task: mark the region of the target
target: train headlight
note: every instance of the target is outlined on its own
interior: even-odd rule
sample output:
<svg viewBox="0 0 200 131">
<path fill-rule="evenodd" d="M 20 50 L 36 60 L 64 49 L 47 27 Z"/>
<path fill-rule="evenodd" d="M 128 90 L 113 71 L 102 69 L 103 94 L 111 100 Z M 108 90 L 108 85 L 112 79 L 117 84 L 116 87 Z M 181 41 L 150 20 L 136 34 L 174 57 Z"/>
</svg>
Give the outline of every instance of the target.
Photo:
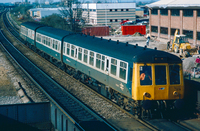
<svg viewBox="0 0 200 131">
<path fill-rule="evenodd" d="M 150 98 L 151 96 L 149 93 L 145 92 L 144 91 L 143 96 Z"/>
<path fill-rule="evenodd" d="M 178 94 L 177 90 L 176 92 L 175 90 L 173 93 L 174 96 L 177 96 Z"/>
</svg>

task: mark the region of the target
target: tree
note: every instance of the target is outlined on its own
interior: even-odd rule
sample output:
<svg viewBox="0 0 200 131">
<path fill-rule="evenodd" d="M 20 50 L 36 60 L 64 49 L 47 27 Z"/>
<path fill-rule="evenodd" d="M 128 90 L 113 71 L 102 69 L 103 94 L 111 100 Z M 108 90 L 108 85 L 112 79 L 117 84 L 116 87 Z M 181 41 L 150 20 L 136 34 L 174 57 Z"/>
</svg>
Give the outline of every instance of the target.
<svg viewBox="0 0 200 131">
<path fill-rule="evenodd" d="M 68 0 L 67 3 L 67 5 L 63 5 L 60 10 L 60 11 L 64 18 L 65 17 L 67 19 L 68 25 L 67 23 L 68 30 L 75 32 L 79 32 L 81 27 L 81 23 L 83 22 L 82 17 L 82 11 L 81 4 L 75 0 Z M 77 4 L 74 4 L 75 3 Z"/>
<path fill-rule="evenodd" d="M 67 21 L 59 15 L 57 14 L 51 14 L 53 15 L 47 16 L 41 19 L 41 23 L 45 25 L 47 25 L 55 28 L 64 29 L 65 30 L 66 29 Z"/>
</svg>

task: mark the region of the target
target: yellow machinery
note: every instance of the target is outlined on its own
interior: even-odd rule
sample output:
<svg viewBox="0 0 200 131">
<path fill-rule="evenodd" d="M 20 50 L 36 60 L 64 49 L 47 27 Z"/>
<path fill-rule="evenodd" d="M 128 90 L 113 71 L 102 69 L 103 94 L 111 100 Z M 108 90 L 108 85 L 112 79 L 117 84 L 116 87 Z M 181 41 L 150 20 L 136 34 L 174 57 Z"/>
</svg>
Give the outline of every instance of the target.
<svg viewBox="0 0 200 131">
<path fill-rule="evenodd" d="M 188 41 L 188 37 L 187 39 L 186 35 L 178 35 L 178 28 L 175 32 L 174 37 L 174 39 L 172 43 L 172 50 L 176 53 L 180 52 L 181 49 L 183 52 L 186 51 L 191 52 L 191 46 L 189 42 Z"/>
</svg>

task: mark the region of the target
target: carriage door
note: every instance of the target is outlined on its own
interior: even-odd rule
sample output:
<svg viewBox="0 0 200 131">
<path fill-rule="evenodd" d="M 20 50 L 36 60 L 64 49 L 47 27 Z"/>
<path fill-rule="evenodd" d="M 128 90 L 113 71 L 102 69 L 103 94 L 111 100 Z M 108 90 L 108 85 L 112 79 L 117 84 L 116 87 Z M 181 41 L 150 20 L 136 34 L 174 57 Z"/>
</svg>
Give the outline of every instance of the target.
<svg viewBox="0 0 200 131">
<path fill-rule="evenodd" d="M 106 72 L 107 74 L 106 79 L 107 85 L 109 83 L 109 79 L 110 67 L 110 58 L 108 57 L 106 57 Z"/>
</svg>

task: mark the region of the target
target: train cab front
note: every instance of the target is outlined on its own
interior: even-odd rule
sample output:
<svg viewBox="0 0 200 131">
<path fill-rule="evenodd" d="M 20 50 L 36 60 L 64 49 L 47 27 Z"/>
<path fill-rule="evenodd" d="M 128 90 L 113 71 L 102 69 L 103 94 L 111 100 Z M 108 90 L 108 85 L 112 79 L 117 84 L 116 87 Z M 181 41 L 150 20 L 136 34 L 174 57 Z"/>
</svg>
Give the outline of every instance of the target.
<svg viewBox="0 0 200 131">
<path fill-rule="evenodd" d="M 132 92 L 133 96 L 132 96 L 134 100 L 137 100 L 140 104 L 141 107 L 146 110 L 152 110 L 150 109 L 157 110 L 162 109 L 167 110 L 173 108 L 181 109 L 182 108 L 184 104 L 183 100 L 184 94 L 184 85 L 182 68 L 182 64 L 180 63 L 175 64 L 163 63 L 147 63 L 143 64 L 139 63 L 135 63 L 137 64 L 134 64 L 133 77 L 133 81 L 132 85 L 133 89 Z"/>
</svg>

